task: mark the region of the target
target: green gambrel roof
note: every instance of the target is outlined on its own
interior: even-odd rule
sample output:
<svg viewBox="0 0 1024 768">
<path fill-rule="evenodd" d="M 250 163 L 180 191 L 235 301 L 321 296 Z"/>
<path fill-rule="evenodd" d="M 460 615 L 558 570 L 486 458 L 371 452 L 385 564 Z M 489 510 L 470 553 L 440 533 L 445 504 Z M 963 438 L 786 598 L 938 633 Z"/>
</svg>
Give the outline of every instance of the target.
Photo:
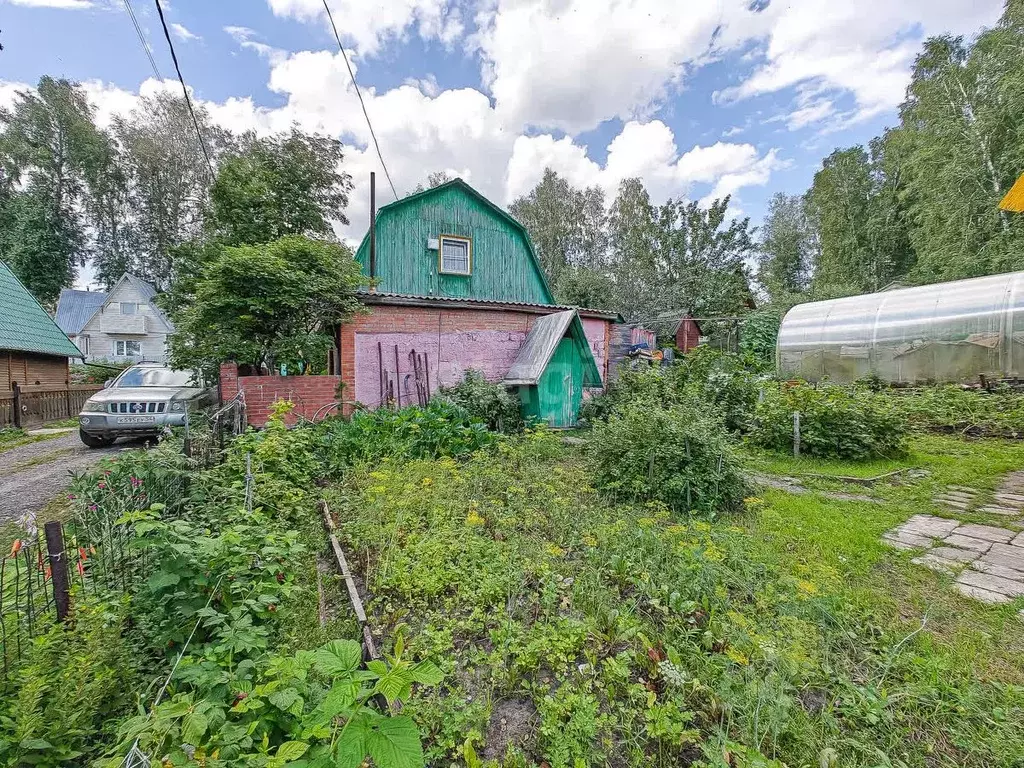
<svg viewBox="0 0 1024 768">
<path fill-rule="evenodd" d="M 12 350 L 68 357 L 82 357 L 81 351 L 69 340 L 43 308 L 4 263 L 0 261 L 0 350 Z"/>
</svg>

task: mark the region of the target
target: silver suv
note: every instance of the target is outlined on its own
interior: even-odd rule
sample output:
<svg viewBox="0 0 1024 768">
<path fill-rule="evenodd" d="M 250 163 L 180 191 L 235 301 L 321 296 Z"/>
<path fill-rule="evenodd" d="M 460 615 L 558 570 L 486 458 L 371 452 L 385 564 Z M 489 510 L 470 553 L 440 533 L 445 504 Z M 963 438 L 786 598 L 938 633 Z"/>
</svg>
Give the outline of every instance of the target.
<svg viewBox="0 0 1024 768">
<path fill-rule="evenodd" d="M 203 386 L 198 374 L 188 371 L 175 371 L 161 363 L 139 363 L 124 370 L 102 390 L 87 400 L 79 416 L 80 438 L 87 447 L 94 448 L 109 446 L 119 437 L 145 437 L 159 434 L 166 427 L 184 426 L 186 412 L 210 406 L 215 403 L 215 390 Z"/>
</svg>

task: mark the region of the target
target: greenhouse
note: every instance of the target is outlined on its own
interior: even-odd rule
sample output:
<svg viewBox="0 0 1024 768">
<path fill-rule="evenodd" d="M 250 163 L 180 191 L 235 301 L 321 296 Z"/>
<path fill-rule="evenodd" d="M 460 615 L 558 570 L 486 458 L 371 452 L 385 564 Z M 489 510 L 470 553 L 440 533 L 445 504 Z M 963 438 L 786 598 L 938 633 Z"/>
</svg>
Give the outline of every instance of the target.
<svg viewBox="0 0 1024 768">
<path fill-rule="evenodd" d="M 975 383 L 983 376 L 989 379 L 1018 379 L 1024 374 L 1024 272 L 1004 274 L 797 305 L 787 313 L 780 328 L 776 354 L 777 368 L 781 377 L 848 382 L 871 375 L 892 383 L 954 382 Z"/>
</svg>

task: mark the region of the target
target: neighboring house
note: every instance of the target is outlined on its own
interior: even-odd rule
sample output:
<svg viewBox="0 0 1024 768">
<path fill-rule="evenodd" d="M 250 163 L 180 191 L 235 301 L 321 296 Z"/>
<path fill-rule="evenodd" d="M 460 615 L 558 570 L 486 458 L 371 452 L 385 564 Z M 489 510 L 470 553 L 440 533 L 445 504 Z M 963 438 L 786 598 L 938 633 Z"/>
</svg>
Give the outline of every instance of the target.
<svg viewBox="0 0 1024 768">
<path fill-rule="evenodd" d="M 62 290 L 57 307 L 56 322 L 64 332 L 79 348 L 87 361 L 105 360 L 166 362 L 168 337 L 174 333 L 174 325 L 155 304 L 156 291 L 152 285 L 132 275 L 125 274 L 108 293 L 74 290 Z"/>
<path fill-rule="evenodd" d="M 371 274 L 369 232 L 355 255 L 366 275 L 374 278 L 374 289 L 359 295 L 368 311 L 338 328 L 339 355 L 331 367 L 345 385 L 344 399 L 375 408 L 387 401 L 390 392 L 404 405 L 418 401 L 417 387 L 429 382 L 429 391 L 457 383 L 468 369 L 479 369 L 490 381 L 502 381 L 520 392 L 525 412 L 558 427 L 574 425 L 584 389 L 600 388 L 607 379 L 611 326 L 620 319 L 615 313 L 556 305 L 526 230 L 516 219 L 459 179 L 382 206 L 376 218 L 376 256 Z"/>
<path fill-rule="evenodd" d="M 15 382 L 21 385 L 64 385 L 69 381 L 68 357 L 82 357 L 80 352 L 4 263 L 0 262 L 0 389 L 12 390 Z"/>
</svg>

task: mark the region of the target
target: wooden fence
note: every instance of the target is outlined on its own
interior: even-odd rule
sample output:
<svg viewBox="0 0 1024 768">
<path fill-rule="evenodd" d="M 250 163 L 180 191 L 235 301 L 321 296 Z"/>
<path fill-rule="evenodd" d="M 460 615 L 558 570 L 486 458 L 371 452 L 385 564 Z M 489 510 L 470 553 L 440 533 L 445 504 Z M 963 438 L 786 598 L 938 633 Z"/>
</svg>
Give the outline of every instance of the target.
<svg viewBox="0 0 1024 768">
<path fill-rule="evenodd" d="M 14 427 L 25 428 L 38 426 L 50 422 L 72 418 L 78 414 L 89 397 L 102 389 L 100 385 L 80 385 L 70 384 L 57 387 L 44 385 L 32 386 L 23 386 L 16 382 L 12 391 L 0 391 L 0 427 Z"/>
</svg>

